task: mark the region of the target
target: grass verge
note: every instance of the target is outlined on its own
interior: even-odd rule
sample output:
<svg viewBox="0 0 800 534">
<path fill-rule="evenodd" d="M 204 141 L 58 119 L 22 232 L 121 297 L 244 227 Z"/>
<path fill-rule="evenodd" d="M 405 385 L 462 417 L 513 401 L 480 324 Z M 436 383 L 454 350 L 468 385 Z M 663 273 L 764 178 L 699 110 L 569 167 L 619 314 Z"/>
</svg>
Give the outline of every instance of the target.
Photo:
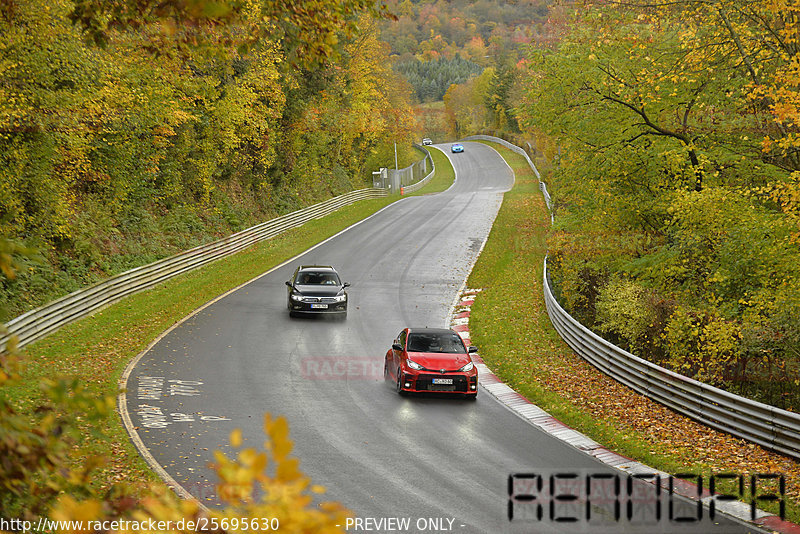
<svg viewBox="0 0 800 534">
<path fill-rule="evenodd" d="M 455 178 L 454 170 L 450 161 L 441 150 L 434 148 L 429 149 L 435 166 L 436 172 L 429 182 L 419 190 L 407 196 L 426 195 L 441 192 L 447 189 L 452 185 Z"/>
<path fill-rule="evenodd" d="M 398 197 L 362 201 L 343 208 L 334 213 L 255 245 L 246 250 L 175 278 L 147 291 L 133 295 L 91 316 L 66 326 L 44 339 L 26 347 L 25 384 L 7 391 L 11 400 L 24 412 L 29 412 L 42 402 L 38 385 L 41 380 L 68 376 L 81 378 L 81 383 L 93 397 L 117 396 L 119 378 L 128 362 L 162 332 L 209 300 L 253 278 L 395 201 Z M 133 483 L 152 482 L 156 479 L 130 442 L 127 433 L 115 412 L 96 425 L 104 430 L 107 440 L 84 440 L 75 451 L 75 459 L 97 456 L 105 457 L 109 463 L 97 471 L 93 482 L 103 488 L 123 479 Z"/>
<path fill-rule="evenodd" d="M 251 279 L 398 200 L 399 196 L 363 201 L 342 208 L 334 213 L 257 244 L 246 250 L 175 278 L 147 291 L 133 295 L 80 321 L 67 325 L 44 339 L 30 345 L 23 350 L 25 359 L 24 384 L 6 388 L 2 391 L 21 413 L 33 415 L 35 408 L 45 402 L 39 386 L 42 381 L 68 377 L 78 377 L 88 393 L 97 398 L 114 397 L 118 394 L 118 381 L 128 362 L 163 331 L 211 299 Z M 99 488 L 107 488 L 122 480 L 139 488 L 158 481 L 132 444 L 117 414 L 113 412 L 82 432 L 88 436 L 101 429 L 106 439 L 85 439 L 72 451 L 76 465 L 88 457 L 103 457 L 107 462 L 96 471 L 92 483 Z M 417 194 L 426 194 L 446 189 L 453 181 L 453 169 L 442 154 L 444 161 L 436 161 L 437 175 Z M 21 510 L 26 503 L 19 503 Z"/>
<path fill-rule="evenodd" d="M 504 382 L 558 419 L 619 453 L 669 473 L 693 473 L 702 476 L 707 484 L 712 474 L 780 473 L 787 476 L 787 520 L 800 521 L 799 463 L 755 445 L 711 429 L 677 414 L 623 386 L 579 358 L 561 339 L 552 326 L 546 312 L 542 291 L 542 271 L 550 220 L 536 179 L 523 157 L 494 144 L 485 143 L 499 151 L 516 173 L 515 187 L 506 194 L 486 245 L 467 282 L 469 288 L 484 288 L 473 305 L 470 320 L 471 340 L 480 347 L 483 360 Z M 777 508 L 760 502 L 762 509 L 777 513 Z M 739 493 L 727 487 L 729 493 Z"/>
</svg>

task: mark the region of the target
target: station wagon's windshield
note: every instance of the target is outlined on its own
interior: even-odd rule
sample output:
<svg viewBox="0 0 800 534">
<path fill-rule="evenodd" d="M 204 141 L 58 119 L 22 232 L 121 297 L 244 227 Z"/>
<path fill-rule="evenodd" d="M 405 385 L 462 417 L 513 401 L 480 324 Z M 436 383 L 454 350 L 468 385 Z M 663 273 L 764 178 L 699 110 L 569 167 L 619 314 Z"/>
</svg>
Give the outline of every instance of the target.
<svg viewBox="0 0 800 534">
<path fill-rule="evenodd" d="M 338 276 L 334 273 L 328 272 L 302 272 L 298 274 L 297 284 L 302 285 L 340 285 Z"/>
</svg>

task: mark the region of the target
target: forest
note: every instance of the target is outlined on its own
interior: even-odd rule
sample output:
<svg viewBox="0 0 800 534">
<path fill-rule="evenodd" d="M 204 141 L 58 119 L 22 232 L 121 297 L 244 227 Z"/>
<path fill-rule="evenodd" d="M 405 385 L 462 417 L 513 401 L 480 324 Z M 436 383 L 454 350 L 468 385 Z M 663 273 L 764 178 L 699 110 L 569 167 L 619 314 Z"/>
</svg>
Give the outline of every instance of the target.
<svg viewBox="0 0 800 534">
<path fill-rule="evenodd" d="M 448 125 L 452 136 L 459 137 L 479 130 L 492 129 L 516 131 L 516 123 L 509 112 L 513 106 L 508 92 L 514 81 L 518 63 L 524 60 L 525 52 L 531 43 L 543 43 L 553 39 L 547 18 L 551 16 L 548 0 L 523 0 L 514 2 L 447 0 L 411 2 L 389 2 L 389 9 L 397 15 L 397 20 L 381 22 L 381 37 L 390 47 L 395 69 L 403 75 L 413 87 L 419 102 L 443 101 L 447 102 Z M 451 99 L 444 96 L 451 87 L 459 94 Z M 475 80 L 487 69 L 480 81 Z"/>
<path fill-rule="evenodd" d="M 415 58 L 405 61 L 399 61 L 394 64 L 394 68 L 405 77 L 409 84 L 414 88 L 416 97 L 419 102 L 430 102 L 441 101 L 451 85 L 457 85 L 465 83 L 472 77 L 482 72 L 483 68 L 471 61 L 463 59 L 457 55 L 451 59 L 441 57 L 423 62 Z"/>
<path fill-rule="evenodd" d="M 382 22 L 381 27 L 381 37 L 390 47 L 391 53 L 406 61 L 413 57 L 424 62 L 440 58 L 451 59 L 458 55 L 482 66 L 493 64 L 493 56 L 505 50 L 522 51 L 528 43 L 542 40 L 548 35 L 547 22 L 549 13 L 547 0 L 520 0 L 509 2 L 486 0 L 442 0 L 428 1 L 394 0 L 387 3 L 388 9 L 397 16 L 396 20 Z"/>
<path fill-rule="evenodd" d="M 371 184 L 371 171 L 394 162 L 392 143 L 409 152 L 413 128 L 409 86 L 388 64 L 389 48 L 379 40 L 377 23 L 389 14 L 367 1 L 323 2 L 286 16 L 283 2 L 218 2 L 214 10 L 195 12 L 191 2 L 134 0 L 119 3 L 25 0 L 0 3 L 0 231 L 5 252 L 34 250 L 38 253 L 17 255 L 17 277 L 0 281 L 0 307 L 8 318 L 109 275 L 141 265 L 323 199 Z M 325 18 L 315 16 L 319 9 L 327 10 Z"/>
</svg>

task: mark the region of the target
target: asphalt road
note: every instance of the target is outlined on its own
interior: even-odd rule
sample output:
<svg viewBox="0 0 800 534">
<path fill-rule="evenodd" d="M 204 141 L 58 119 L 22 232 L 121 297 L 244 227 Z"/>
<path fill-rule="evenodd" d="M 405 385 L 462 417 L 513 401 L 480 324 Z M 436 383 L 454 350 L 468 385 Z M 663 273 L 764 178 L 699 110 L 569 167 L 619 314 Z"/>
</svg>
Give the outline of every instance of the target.
<svg viewBox="0 0 800 534">
<path fill-rule="evenodd" d="M 535 506 L 516 503 L 516 520 L 508 521 L 508 476 L 513 473 L 615 473 L 594 459 L 531 426 L 483 391 L 475 403 L 454 398 L 399 397 L 382 378 L 383 355 L 403 326 L 445 327 L 450 307 L 489 232 L 505 191 L 514 183 L 511 170 L 490 147 L 466 142 L 464 154 L 449 154 L 458 174 L 456 184 L 443 194 L 407 198 L 210 305 L 170 332 L 137 362 L 128 381 L 127 407 L 142 443 L 176 481 L 210 507 L 217 503 L 213 488 L 214 475 L 207 466 L 213 450 L 225 449 L 231 429 L 242 428 L 247 446 L 261 447 L 263 413 L 286 416 L 303 471 L 328 489 L 326 498 L 342 502 L 364 521 L 350 532 L 442 531 L 465 532 L 747 532 L 740 523 L 709 521 L 682 523 L 669 520 L 669 503 L 663 497 L 660 520 L 642 503 L 635 518 L 616 520 L 595 505 L 591 521 L 586 519 L 582 503 L 578 522 L 559 522 L 556 518 L 570 515 L 566 509 L 545 507 L 539 520 Z M 286 282 L 298 264 L 331 264 L 351 283 L 349 315 L 345 322 L 324 318 L 289 318 L 286 307 Z M 389 517 L 409 520 L 408 530 L 392 529 L 400 524 L 376 522 Z M 694 517 L 691 505 L 676 505 L 673 516 Z M 515 494 L 531 492 L 515 486 Z"/>
</svg>

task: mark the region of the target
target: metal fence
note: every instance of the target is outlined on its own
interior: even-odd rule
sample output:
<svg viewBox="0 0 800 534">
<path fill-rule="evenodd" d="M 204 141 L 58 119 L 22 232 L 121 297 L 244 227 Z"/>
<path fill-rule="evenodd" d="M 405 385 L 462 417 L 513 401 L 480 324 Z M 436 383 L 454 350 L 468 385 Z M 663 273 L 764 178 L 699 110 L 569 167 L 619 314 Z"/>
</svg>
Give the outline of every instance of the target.
<svg viewBox="0 0 800 534">
<path fill-rule="evenodd" d="M 415 147 L 425 152 L 425 157 L 421 160 L 416 162 L 410 166 L 402 169 L 388 169 L 388 174 L 389 188 L 391 193 L 399 193 L 402 187 L 404 191 L 410 191 L 407 186 L 417 186 L 421 181 L 423 184 L 432 176 L 434 168 L 432 158 L 429 151 L 420 145 L 415 145 Z M 417 188 L 422 187 L 420 184 Z"/>
<path fill-rule="evenodd" d="M 644 360 L 616 346 L 594 333 L 575 319 L 560 306 L 553 294 L 547 270 L 547 257 L 544 262 L 543 289 L 547 312 L 554 327 L 569 346 L 580 356 L 599 369 L 628 387 L 674 410 L 711 427 L 750 441 L 800 460 L 800 414 L 784 410 L 762 403 L 756 402 L 689 378 Z M 474 136 L 470 139 L 480 139 L 498 143 L 518 153 L 526 151 L 501 139 L 488 136 Z M 545 184 L 540 180 L 540 187 L 550 208 L 550 200 Z M 529 157 L 526 158 L 539 179 L 539 174 Z"/>
<path fill-rule="evenodd" d="M 68 323 L 86 316 L 127 296 L 146 289 L 173 277 L 247 248 L 257 242 L 271 238 L 289 229 L 297 227 L 311 220 L 323 217 L 342 207 L 361 200 L 384 197 L 388 195 L 387 189 L 370 188 L 351 192 L 257 225 L 217 241 L 199 246 L 153 263 L 121 273 L 89 287 L 79 290 L 15 318 L 6 324 L 7 334 L 0 338 L 0 347 L 5 347 L 10 337 L 14 334 L 18 339 L 18 346 L 23 346 L 39 339 Z"/>
<path fill-rule="evenodd" d="M 418 181 L 402 186 L 401 193 L 405 194 L 414 192 L 420 189 L 430 181 L 435 172 L 435 166 L 433 163 L 432 157 L 428 149 L 423 146 L 415 145 L 426 154 L 425 158 L 418 163 L 424 172 L 428 173 Z"/>
</svg>

